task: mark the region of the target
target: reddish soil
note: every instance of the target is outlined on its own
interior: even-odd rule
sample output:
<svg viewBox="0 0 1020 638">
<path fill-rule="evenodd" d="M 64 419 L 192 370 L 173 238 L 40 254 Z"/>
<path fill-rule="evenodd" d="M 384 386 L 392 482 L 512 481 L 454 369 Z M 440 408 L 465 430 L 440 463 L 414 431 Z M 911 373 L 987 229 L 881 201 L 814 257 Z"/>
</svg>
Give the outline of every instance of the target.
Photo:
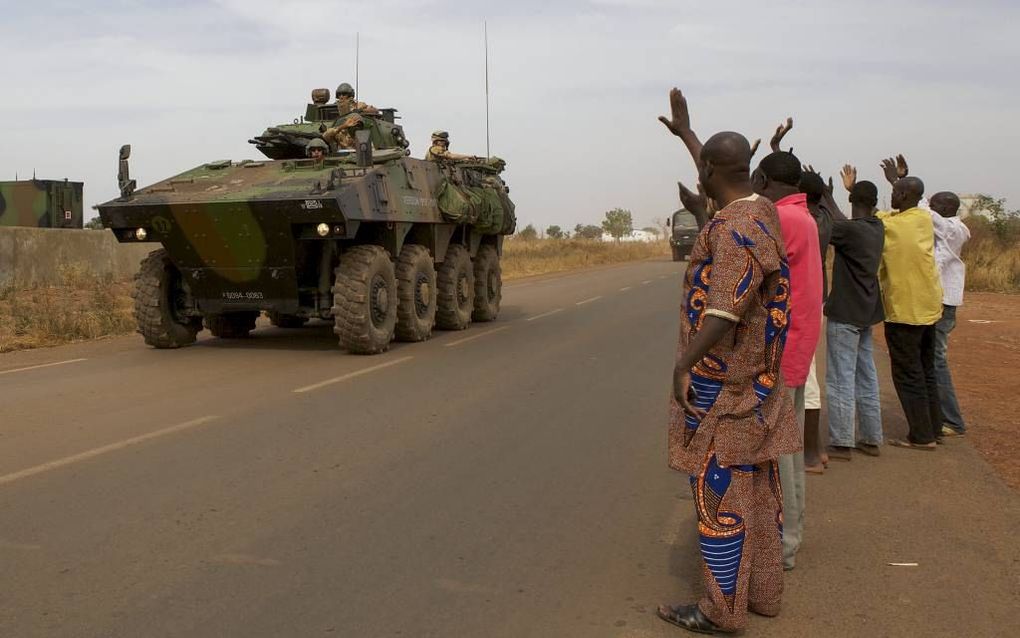
<svg viewBox="0 0 1020 638">
<path fill-rule="evenodd" d="M 997 470 L 1011 488 L 1020 489 L 1020 420 L 1016 403 L 1020 397 L 1020 295 L 988 293 L 967 293 L 964 306 L 958 308 L 957 325 L 950 339 L 948 356 L 959 401 L 968 430 L 967 438 Z"/>
</svg>

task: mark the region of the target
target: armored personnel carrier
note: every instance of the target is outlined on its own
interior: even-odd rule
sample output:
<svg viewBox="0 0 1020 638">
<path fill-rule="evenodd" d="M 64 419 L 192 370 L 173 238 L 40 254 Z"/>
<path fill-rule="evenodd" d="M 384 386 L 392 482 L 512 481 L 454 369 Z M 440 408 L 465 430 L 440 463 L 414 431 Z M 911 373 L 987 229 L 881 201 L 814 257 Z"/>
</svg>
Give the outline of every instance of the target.
<svg viewBox="0 0 1020 638">
<path fill-rule="evenodd" d="M 494 321 L 500 312 L 502 239 L 515 229 L 514 207 L 500 174 L 505 164 L 497 158 L 474 161 L 429 161 L 408 157 L 407 142 L 391 108 L 356 115 L 353 149 L 330 147 L 324 157 L 305 157 L 306 146 L 327 146 L 316 140 L 350 114 L 337 114 L 316 90 L 303 118 L 292 124 L 272 127 L 252 141 L 270 160 L 212 161 L 139 190 L 129 175 L 130 145 L 120 149 L 120 197 L 97 206 L 103 222 L 121 242 L 150 242 L 162 245 L 142 261 L 134 293 L 135 318 L 146 343 L 157 348 L 176 348 L 192 344 L 204 326 L 217 338 L 247 338 L 263 310 L 277 327 L 299 327 L 313 317 L 332 321 L 341 346 L 354 353 L 373 354 L 385 351 L 392 340 L 417 341 L 428 339 L 434 329 L 461 330 L 474 321 Z"/>
</svg>

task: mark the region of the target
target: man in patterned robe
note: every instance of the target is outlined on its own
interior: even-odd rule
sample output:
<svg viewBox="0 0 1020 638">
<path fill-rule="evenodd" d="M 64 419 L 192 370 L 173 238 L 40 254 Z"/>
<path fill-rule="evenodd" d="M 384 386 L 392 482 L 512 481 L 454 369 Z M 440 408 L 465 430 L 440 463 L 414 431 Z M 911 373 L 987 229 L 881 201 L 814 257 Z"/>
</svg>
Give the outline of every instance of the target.
<svg viewBox="0 0 1020 638">
<path fill-rule="evenodd" d="M 782 496 L 776 459 L 801 447 L 800 434 L 788 393 L 784 390 L 779 372 L 789 317 L 789 269 L 775 205 L 754 193 L 750 181 L 751 144 L 739 133 L 718 133 L 702 147 L 690 127 L 686 101 L 676 88 L 671 93 L 672 119 L 661 118 L 668 128 L 683 140 L 697 161 L 701 186 L 721 210 L 703 227 L 692 253 L 686 276 L 669 430 L 669 465 L 689 475 L 697 510 L 705 594 L 696 605 L 660 606 L 657 612 L 664 620 L 699 633 L 726 633 L 744 628 L 748 609 L 764 616 L 778 615 L 783 585 L 782 556 Z"/>
</svg>

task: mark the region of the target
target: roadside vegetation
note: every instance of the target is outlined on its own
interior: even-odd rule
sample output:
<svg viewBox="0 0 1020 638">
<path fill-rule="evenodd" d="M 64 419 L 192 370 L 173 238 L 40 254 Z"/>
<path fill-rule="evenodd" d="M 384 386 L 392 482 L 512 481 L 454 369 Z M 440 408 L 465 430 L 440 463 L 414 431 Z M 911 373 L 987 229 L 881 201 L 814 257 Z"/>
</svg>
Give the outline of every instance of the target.
<svg viewBox="0 0 1020 638">
<path fill-rule="evenodd" d="M 503 277 L 508 280 L 528 276 L 661 257 L 669 255 L 669 245 L 665 242 L 607 242 L 589 239 L 543 239 L 531 238 L 514 236 L 504 242 L 504 254 L 502 260 Z"/>
<path fill-rule="evenodd" d="M 8 285 L 0 288 L 0 352 L 56 345 L 72 341 L 92 339 L 131 332 L 134 328 L 131 307 L 131 282 L 105 279 L 91 275 L 83 265 L 61 267 L 57 284 L 28 286 Z"/>
<path fill-rule="evenodd" d="M 970 216 L 965 222 L 971 230 L 972 238 L 964 247 L 963 258 L 967 266 L 967 290 L 979 291 L 1020 293 L 1020 212 L 1005 210 L 1005 200 L 982 197 L 974 208 L 987 211 L 987 216 Z"/>
</svg>

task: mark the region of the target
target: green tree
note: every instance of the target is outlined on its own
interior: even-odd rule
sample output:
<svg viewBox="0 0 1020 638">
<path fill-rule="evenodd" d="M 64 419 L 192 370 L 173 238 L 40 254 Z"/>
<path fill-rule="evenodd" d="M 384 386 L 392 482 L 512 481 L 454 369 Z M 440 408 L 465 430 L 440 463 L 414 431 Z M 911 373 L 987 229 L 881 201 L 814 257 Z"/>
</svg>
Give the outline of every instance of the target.
<svg viewBox="0 0 1020 638">
<path fill-rule="evenodd" d="M 528 224 L 525 228 L 518 232 L 518 237 L 523 240 L 528 241 L 535 241 L 538 237 L 538 233 L 532 224 Z"/>
<path fill-rule="evenodd" d="M 619 208 L 616 208 L 605 213 L 605 219 L 602 223 L 602 229 L 608 233 L 618 241 L 624 236 L 633 231 L 633 223 L 631 211 Z"/>
<path fill-rule="evenodd" d="M 560 239 L 564 238 L 564 232 L 559 225 L 550 225 L 546 230 L 546 234 L 549 238 L 556 239 Z"/>
<path fill-rule="evenodd" d="M 602 235 L 602 230 L 599 226 L 591 225 L 578 224 L 575 226 L 574 233 L 575 237 L 581 239 L 599 239 Z"/>
<path fill-rule="evenodd" d="M 1015 210 L 1007 211 L 1005 207 L 1006 199 L 998 199 L 985 195 L 979 195 L 974 204 L 972 210 L 976 212 L 985 211 L 988 221 L 994 235 L 1002 244 L 1009 244 L 1016 237 L 1020 218 L 1020 211 Z"/>
<path fill-rule="evenodd" d="M 84 224 L 84 228 L 89 229 L 97 230 L 101 230 L 105 228 L 101 219 L 99 216 L 94 217 Z"/>
</svg>

